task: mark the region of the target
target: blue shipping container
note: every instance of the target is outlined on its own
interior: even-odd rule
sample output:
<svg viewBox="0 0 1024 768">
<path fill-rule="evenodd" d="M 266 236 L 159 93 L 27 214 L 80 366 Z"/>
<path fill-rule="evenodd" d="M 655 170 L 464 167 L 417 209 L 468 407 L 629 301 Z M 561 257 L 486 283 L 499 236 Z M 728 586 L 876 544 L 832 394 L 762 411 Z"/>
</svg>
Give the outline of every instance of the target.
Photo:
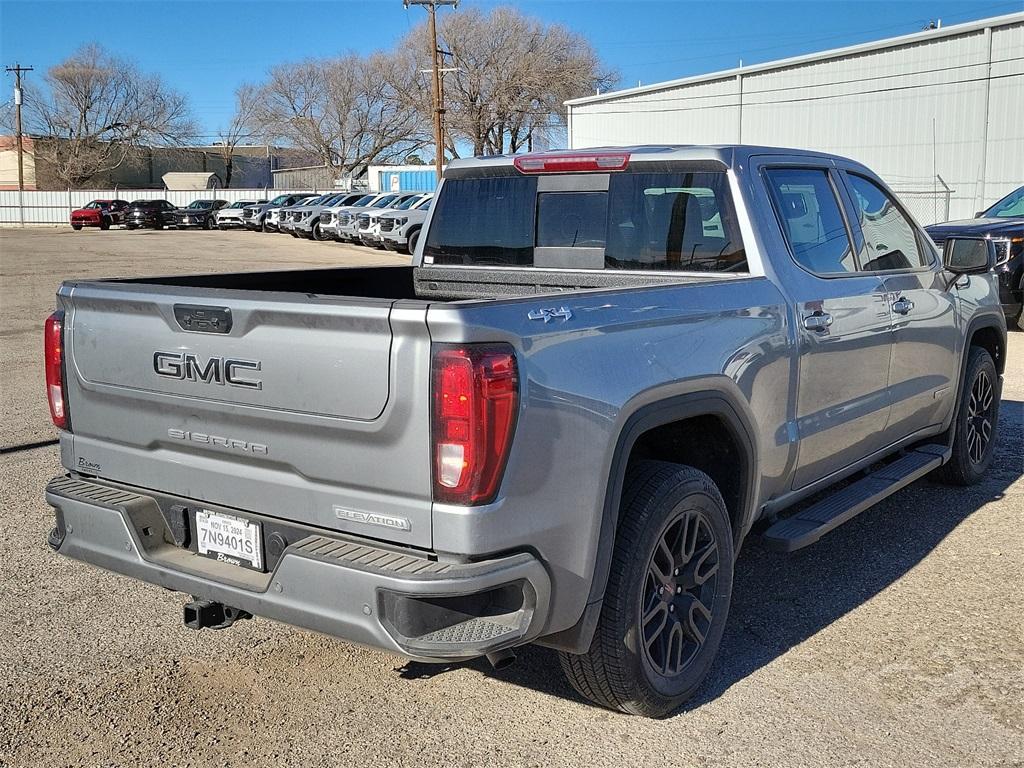
<svg viewBox="0 0 1024 768">
<path fill-rule="evenodd" d="M 436 185 L 436 173 L 434 168 L 421 170 L 379 171 L 379 187 L 381 191 L 433 191 Z"/>
</svg>

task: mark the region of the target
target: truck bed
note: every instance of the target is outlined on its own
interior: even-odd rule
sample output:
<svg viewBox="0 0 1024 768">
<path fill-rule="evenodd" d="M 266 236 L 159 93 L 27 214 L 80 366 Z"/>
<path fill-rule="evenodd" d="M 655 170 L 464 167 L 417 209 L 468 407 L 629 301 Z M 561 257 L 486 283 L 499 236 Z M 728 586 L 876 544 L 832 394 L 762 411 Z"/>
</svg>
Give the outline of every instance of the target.
<svg viewBox="0 0 1024 768">
<path fill-rule="evenodd" d="M 172 286 L 215 290 L 271 291 L 281 293 L 302 293 L 311 295 L 402 300 L 427 299 L 433 301 L 468 301 L 556 293 L 568 291 L 606 288 L 611 289 L 682 283 L 723 278 L 722 274 L 710 274 L 705 277 L 629 273 L 620 271 L 578 270 L 492 267 L 485 268 L 443 267 L 383 266 L 292 270 L 118 279 L 104 282 Z"/>
</svg>

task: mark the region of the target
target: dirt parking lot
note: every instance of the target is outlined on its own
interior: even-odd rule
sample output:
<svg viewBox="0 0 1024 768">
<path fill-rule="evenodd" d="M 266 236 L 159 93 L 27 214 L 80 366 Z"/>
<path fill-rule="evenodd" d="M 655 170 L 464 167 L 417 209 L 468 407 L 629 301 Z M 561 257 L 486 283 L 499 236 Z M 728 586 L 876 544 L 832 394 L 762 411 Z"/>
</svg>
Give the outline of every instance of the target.
<svg viewBox="0 0 1024 768">
<path fill-rule="evenodd" d="M 44 543 L 53 518 L 42 494 L 46 481 L 61 471 L 54 447 L 18 448 L 54 437 L 43 397 L 40 330 L 60 278 L 403 262 L 406 258 L 332 243 L 298 242 L 287 236 L 227 232 L 82 232 L 55 230 L 0 230 L 0 448 L 0 595 L 0 766 L 494 765 L 671 766 L 1024 766 L 1024 332 L 1011 333 L 998 456 L 984 483 L 966 490 L 920 481 L 795 556 L 770 553 L 752 539 L 739 557 L 730 621 L 715 670 L 691 707 L 663 721 L 642 720 L 599 710 L 578 698 L 563 681 L 553 652 L 528 647 L 514 667 L 494 673 L 485 662 L 442 667 L 406 663 L 397 658 L 257 618 L 224 632 L 190 632 L 181 623 L 182 596 L 58 557 Z"/>
</svg>

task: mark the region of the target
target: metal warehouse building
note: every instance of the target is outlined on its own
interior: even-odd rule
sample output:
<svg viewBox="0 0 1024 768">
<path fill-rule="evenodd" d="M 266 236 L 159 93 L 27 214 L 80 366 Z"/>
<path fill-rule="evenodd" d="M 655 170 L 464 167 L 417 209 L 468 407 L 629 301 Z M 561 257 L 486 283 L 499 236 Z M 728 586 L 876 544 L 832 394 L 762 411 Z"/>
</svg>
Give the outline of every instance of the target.
<svg viewBox="0 0 1024 768">
<path fill-rule="evenodd" d="M 1024 12 L 859 45 L 567 101 L 569 147 L 576 148 L 638 144 L 710 144 L 733 143 L 795 147 L 831 152 L 853 158 L 876 170 L 897 192 L 922 223 L 968 217 L 1024 183 Z"/>
</svg>

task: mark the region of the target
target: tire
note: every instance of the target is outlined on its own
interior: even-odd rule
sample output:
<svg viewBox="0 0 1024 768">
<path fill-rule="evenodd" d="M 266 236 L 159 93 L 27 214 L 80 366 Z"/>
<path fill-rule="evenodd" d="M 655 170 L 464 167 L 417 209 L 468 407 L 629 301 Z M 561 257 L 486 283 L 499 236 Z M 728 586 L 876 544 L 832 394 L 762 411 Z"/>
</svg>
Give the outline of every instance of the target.
<svg viewBox="0 0 1024 768">
<path fill-rule="evenodd" d="M 312 226 L 311 233 L 311 238 L 316 241 L 323 241 L 329 238 L 323 234 L 319 222 L 314 222 Z"/>
<path fill-rule="evenodd" d="M 76 231 L 81 231 L 83 227 L 81 226 L 83 225 L 72 225 L 72 229 Z"/>
<path fill-rule="evenodd" d="M 969 350 L 961 398 L 951 427 L 954 431 L 951 458 L 939 471 L 939 478 L 948 483 L 963 486 L 975 485 L 982 479 L 992 460 L 997 433 L 1001 386 L 995 365 L 989 352 L 982 347 L 972 346 Z"/>
<path fill-rule="evenodd" d="M 572 686 L 584 697 L 607 708 L 650 717 L 662 717 L 677 708 L 696 692 L 711 668 L 725 627 L 732 591 L 734 550 L 729 513 L 716 486 L 707 475 L 691 467 L 658 461 L 641 461 L 630 469 L 624 490 L 614 552 L 600 617 L 590 649 L 584 654 L 559 653 L 562 668 Z"/>
<path fill-rule="evenodd" d="M 101 219 L 100 229 L 105 231 L 110 229 L 110 220 L 105 217 Z"/>
<path fill-rule="evenodd" d="M 406 251 L 410 255 L 414 253 L 417 245 L 421 230 L 417 229 L 409 233 L 407 240 Z"/>
<path fill-rule="evenodd" d="M 207 217 L 205 224 L 205 229 L 209 231 L 215 229 L 216 225 L 212 217 Z"/>
</svg>

